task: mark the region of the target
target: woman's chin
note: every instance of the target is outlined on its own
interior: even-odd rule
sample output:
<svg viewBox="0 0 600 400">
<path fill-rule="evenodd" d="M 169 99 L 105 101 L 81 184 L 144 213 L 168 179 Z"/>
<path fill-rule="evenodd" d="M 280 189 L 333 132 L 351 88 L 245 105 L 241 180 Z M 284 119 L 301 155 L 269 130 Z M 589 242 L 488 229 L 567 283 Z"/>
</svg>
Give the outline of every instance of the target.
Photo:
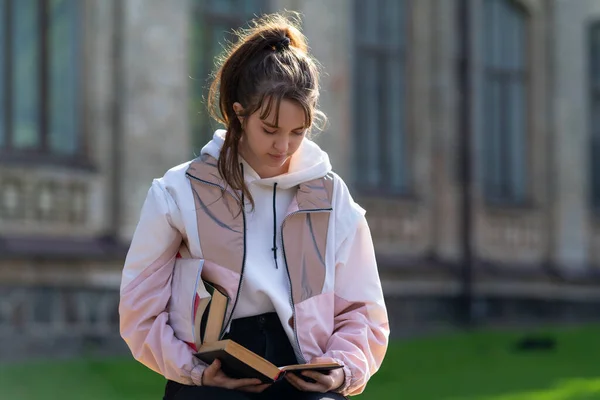
<svg viewBox="0 0 600 400">
<path fill-rule="evenodd" d="M 281 174 L 287 172 L 289 156 L 281 159 L 277 159 L 273 157 L 268 157 L 264 165 L 266 167 L 274 173 L 279 174 Z"/>
</svg>

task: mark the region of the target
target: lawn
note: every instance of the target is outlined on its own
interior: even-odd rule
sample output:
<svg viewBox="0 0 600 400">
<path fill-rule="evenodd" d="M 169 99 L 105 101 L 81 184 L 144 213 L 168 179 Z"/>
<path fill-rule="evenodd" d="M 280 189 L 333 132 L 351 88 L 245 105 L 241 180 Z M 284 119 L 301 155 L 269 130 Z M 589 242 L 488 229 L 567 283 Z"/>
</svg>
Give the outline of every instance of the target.
<svg viewBox="0 0 600 400">
<path fill-rule="evenodd" d="M 600 327 L 577 328 L 546 330 L 542 332 L 556 339 L 556 349 L 524 352 L 516 352 L 513 348 L 516 341 L 523 336 L 523 332 L 478 332 L 394 342 L 391 346 L 381 370 L 371 381 L 364 395 L 355 398 L 361 400 L 382 399 L 439 400 L 583 400 L 600 399 Z M 135 362 L 126 358 L 119 359 L 24 363 L 0 366 L 0 399 L 27 400 L 31 399 L 62 400 L 80 399 L 99 400 L 114 400 L 161 399 L 164 383 L 163 379 Z"/>
</svg>

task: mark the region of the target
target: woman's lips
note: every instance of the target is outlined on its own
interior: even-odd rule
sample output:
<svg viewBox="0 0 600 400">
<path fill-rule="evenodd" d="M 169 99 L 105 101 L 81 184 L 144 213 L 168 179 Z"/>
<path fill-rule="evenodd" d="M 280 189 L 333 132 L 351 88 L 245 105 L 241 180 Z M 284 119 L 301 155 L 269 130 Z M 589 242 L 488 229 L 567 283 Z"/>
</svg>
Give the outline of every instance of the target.
<svg viewBox="0 0 600 400">
<path fill-rule="evenodd" d="M 286 158 L 286 154 L 278 155 L 269 154 L 270 157 L 276 161 L 282 161 Z"/>
</svg>

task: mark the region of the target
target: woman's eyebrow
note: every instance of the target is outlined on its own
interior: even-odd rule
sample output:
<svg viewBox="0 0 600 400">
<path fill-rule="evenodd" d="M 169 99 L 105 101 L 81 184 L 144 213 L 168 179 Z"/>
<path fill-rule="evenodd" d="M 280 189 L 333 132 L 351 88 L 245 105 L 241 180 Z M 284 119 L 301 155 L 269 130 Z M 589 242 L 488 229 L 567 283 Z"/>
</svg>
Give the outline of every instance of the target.
<svg viewBox="0 0 600 400">
<path fill-rule="evenodd" d="M 276 129 L 279 129 L 279 126 L 275 125 L 263 120 L 262 122 L 269 127 Z M 297 130 L 306 129 L 304 128 L 306 127 L 302 126 L 294 129 L 291 130 Z"/>
</svg>

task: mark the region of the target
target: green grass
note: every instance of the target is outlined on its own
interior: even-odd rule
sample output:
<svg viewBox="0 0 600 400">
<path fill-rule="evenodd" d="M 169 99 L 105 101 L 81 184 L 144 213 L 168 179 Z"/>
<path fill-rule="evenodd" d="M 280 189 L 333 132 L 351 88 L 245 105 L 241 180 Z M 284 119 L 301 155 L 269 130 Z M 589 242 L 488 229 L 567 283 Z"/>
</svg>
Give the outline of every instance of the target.
<svg viewBox="0 0 600 400">
<path fill-rule="evenodd" d="M 0 367 L 0 399 L 31 400 L 37 399 L 58 400 L 132 400 L 161 399 L 164 388 L 164 379 L 135 361 L 128 359 L 109 359 L 105 360 L 84 360 L 26 363 Z"/>
<path fill-rule="evenodd" d="M 517 353 L 511 349 L 515 341 L 522 336 L 522 332 L 480 332 L 395 342 L 391 346 L 380 372 L 373 377 L 365 393 L 358 400 L 382 399 L 437 400 L 585 400 L 600 399 L 600 327 L 577 328 L 548 330 L 543 332 L 553 334 L 558 344 L 555 351 L 545 352 Z M 93 400 L 114 400 L 161 399 L 164 383 L 163 378 L 128 358 L 122 359 L 33 362 L 0 366 L 0 399 L 12 399 L 25 400 L 42 398 L 48 400 L 88 399 Z"/>
<path fill-rule="evenodd" d="M 513 344 L 522 336 L 524 332 L 482 332 L 416 340 L 396 344 L 391 347 L 379 373 L 372 378 L 362 398 L 369 399 L 456 400 L 581 400 L 600 399 L 600 327 L 577 328 L 539 331 L 545 335 L 552 334 L 557 340 L 556 351 L 520 353 L 513 351 Z"/>
</svg>

